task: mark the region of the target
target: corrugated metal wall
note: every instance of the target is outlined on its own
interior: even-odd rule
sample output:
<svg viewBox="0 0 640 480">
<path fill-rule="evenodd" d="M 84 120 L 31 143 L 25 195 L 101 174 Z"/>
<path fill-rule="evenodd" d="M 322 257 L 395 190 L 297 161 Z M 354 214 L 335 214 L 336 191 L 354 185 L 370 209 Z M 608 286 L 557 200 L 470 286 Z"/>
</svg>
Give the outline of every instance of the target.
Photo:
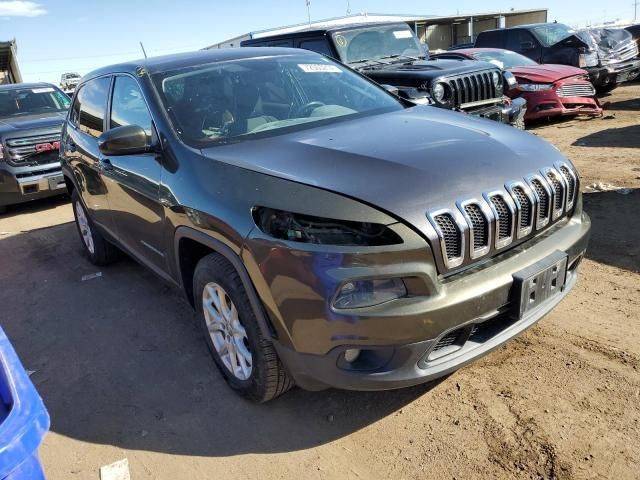
<svg viewBox="0 0 640 480">
<path fill-rule="evenodd" d="M 546 12 L 542 11 L 543 12 L 536 12 L 510 15 L 506 17 L 506 28 L 511 27 L 519 25 L 535 23 L 543 23 L 547 21 L 547 17 Z"/>
<path fill-rule="evenodd" d="M 452 30 L 451 25 L 431 25 L 424 30 L 424 34 L 420 41 L 424 43 L 426 42 L 431 50 L 446 49 L 452 44 Z"/>
</svg>

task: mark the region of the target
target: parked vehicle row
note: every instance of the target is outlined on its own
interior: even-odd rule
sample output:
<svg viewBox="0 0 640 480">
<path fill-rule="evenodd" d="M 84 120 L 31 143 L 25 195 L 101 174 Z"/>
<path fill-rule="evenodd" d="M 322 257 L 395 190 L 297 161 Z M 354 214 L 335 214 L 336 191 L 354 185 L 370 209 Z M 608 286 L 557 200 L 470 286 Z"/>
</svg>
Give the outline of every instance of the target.
<svg viewBox="0 0 640 480">
<path fill-rule="evenodd" d="M 584 115 L 598 116 L 602 114 L 602 109 L 597 99 L 595 89 L 591 83 L 586 71 L 575 67 L 549 64 L 541 65 L 525 56 L 508 50 L 484 48 L 473 48 L 471 49 L 458 49 L 437 55 L 438 58 L 479 60 L 494 63 L 504 70 L 511 72 L 517 81 L 517 86 L 509 91 L 509 96 L 525 98 L 527 102 L 525 120 L 531 120 L 555 116 Z"/>
<path fill-rule="evenodd" d="M 242 47 L 294 47 L 314 51 L 338 60 L 381 84 L 396 87 L 399 95 L 416 103 L 425 103 L 449 110 L 457 110 L 474 115 L 521 127 L 527 104 L 523 99 L 510 100 L 504 93 L 515 87 L 515 81 L 509 72 L 503 72 L 493 64 L 487 63 L 429 58 L 428 46 L 423 46 L 407 24 L 401 23 L 364 24 L 306 30 L 248 40 L 241 42 Z"/>
<path fill-rule="evenodd" d="M 468 115 L 410 102 L 342 64 L 314 52 L 282 48 L 243 48 L 198 52 L 114 65 L 88 74 L 79 85 L 62 131 L 60 153 L 65 182 L 70 192 L 80 239 L 89 259 L 100 266 L 114 261 L 121 249 L 183 291 L 196 310 L 213 359 L 233 390 L 255 401 L 269 401 L 296 384 L 311 391 L 331 387 L 362 390 L 398 388 L 439 378 L 487 353 L 533 325 L 558 304 L 576 283 L 577 271 L 587 245 L 590 221 L 583 208 L 576 168 L 555 147 L 525 132 Z"/>
<path fill-rule="evenodd" d="M 541 64 L 561 64 L 577 67 L 588 71 L 591 82 L 600 93 L 609 91 L 621 83 L 634 78 L 640 73 L 640 59 L 638 59 L 638 48 L 631 35 L 623 30 L 591 30 L 577 31 L 563 24 L 557 23 L 545 23 L 543 24 L 522 25 L 510 28 L 484 31 L 478 34 L 475 44 L 475 48 L 497 48 L 510 50 L 528 57 Z"/>
</svg>

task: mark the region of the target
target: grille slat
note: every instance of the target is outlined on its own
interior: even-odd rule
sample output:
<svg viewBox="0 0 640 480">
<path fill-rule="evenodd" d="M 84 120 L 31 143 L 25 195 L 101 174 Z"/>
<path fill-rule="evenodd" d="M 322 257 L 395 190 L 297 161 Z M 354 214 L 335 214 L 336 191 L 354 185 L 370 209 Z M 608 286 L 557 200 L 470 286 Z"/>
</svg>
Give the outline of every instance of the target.
<svg viewBox="0 0 640 480">
<path fill-rule="evenodd" d="M 559 211 L 563 209 L 564 205 L 564 188 L 561 181 L 557 177 L 554 173 L 547 173 L 547 177 L 552 187 L 554 194 L 554 211 Z"/>
<path fill-rule="evenodd" d="M 489 227 L 488 222 L 480 207 L 476 204 L 467 204 L 464 208 L 466 214 L 471 223 L 470 227 L 472 228 L 473 237 L 472 248 L 476 251 L 481 250 L 489 245 Z"/>
<path fill-rule="evenodd" d="M 453 98 L 457 105 L 493 99 L 500 97 L 500 94 L 496 90 L 491 79 L 491 73 L 483 72 L 472 74 L 464 75 L 446 79 L 451 89 Z"/>
<path fill-rule="evenodd" d="M 523 229 L 527 228 L 531 226 L 533 218 L 532 213 L 533 206 L 529 198 L 524 191 L 522 187 L 518 186 L 513 187 L 512 191 L 518 202 L 520 215 L 519 220 L 519 228 Z"/>
<path fill-rule="evenodd" d="M 438 215 L 434 218 L 443 236 L 443 239 L 445 243 L 446 253 L 449 260 L 460 257 L 462 253 L 461 233 L 459 228 L 451 214 L 446 213 Z"/>
<path fill-rule="evenodd" d="M 560 171 L 567 183 L 567 202 L 569 205 L 573 205 L 574 198 L 576 191 L 576 183 L 575 179 L 567 167 L 564 165 L 560 167 Z"/>
<path fill-rule="evenodd" d="M 495 209 L 497 216 L 497 241 L 509 239 L 512 235 L 513 219 L 510 209 L 501 195 L 494 195 L 490 199 Z"/>
<path fill-rule="evenodd" d="M 538 213 L 537 217 L 539 222 L 542 222 L 548 219 L 550 215 L 549 208 L 550 203 L 548 194 L 546 190 L 538 179 L 534 179 L 531 183 L 538 197 Z"/>
</svg>

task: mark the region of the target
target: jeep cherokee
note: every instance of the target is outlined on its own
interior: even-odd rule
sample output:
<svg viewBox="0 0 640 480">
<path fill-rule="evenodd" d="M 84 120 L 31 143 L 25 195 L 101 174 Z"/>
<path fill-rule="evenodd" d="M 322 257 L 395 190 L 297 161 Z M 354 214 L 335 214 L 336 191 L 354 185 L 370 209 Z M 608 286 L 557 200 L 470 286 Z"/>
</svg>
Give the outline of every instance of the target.
<svg viewBox="0 0 640 480">
<path fill-rule="evenodd" d="M 530 134 L 497 123 L 405 102 L 361 75 L 324 56 L 306 50 L 245 48 L 197 52 L 110 66 L 86 75 L 80 84 L 62 133 L 61 156 L 81 240 L 89 259 L 100 266 L 114 260 L 120 248 L 183 291 L 196 310 L 213 359 L 232 388 L 257 402 L 271 399 L 296 384 L 311 391 L 331 387 L 366 390 L 399 388 L 440 377 L 483 355 L 534 324 L 565 296 L 576 282 L 578 265 L 586 250 L 590 222 L 583 210 L 576 169 L 556 148 Z"/>
</svg>

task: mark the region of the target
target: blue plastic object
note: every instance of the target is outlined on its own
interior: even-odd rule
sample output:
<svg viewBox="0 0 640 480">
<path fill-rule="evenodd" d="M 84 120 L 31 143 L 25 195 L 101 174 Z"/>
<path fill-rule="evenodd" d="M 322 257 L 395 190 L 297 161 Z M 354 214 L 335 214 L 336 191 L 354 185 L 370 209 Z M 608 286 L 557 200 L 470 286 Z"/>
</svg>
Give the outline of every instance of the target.
<svg viewBox="0 0 640 480">
<path fill-rule="evenodd" d="M 50 425 L 49 415 L 42 401 L 3 330 L 0 327 L 0 480 L 43 480 L 45 477 L 37 454 L 37 450 Z"/>
</svg>

